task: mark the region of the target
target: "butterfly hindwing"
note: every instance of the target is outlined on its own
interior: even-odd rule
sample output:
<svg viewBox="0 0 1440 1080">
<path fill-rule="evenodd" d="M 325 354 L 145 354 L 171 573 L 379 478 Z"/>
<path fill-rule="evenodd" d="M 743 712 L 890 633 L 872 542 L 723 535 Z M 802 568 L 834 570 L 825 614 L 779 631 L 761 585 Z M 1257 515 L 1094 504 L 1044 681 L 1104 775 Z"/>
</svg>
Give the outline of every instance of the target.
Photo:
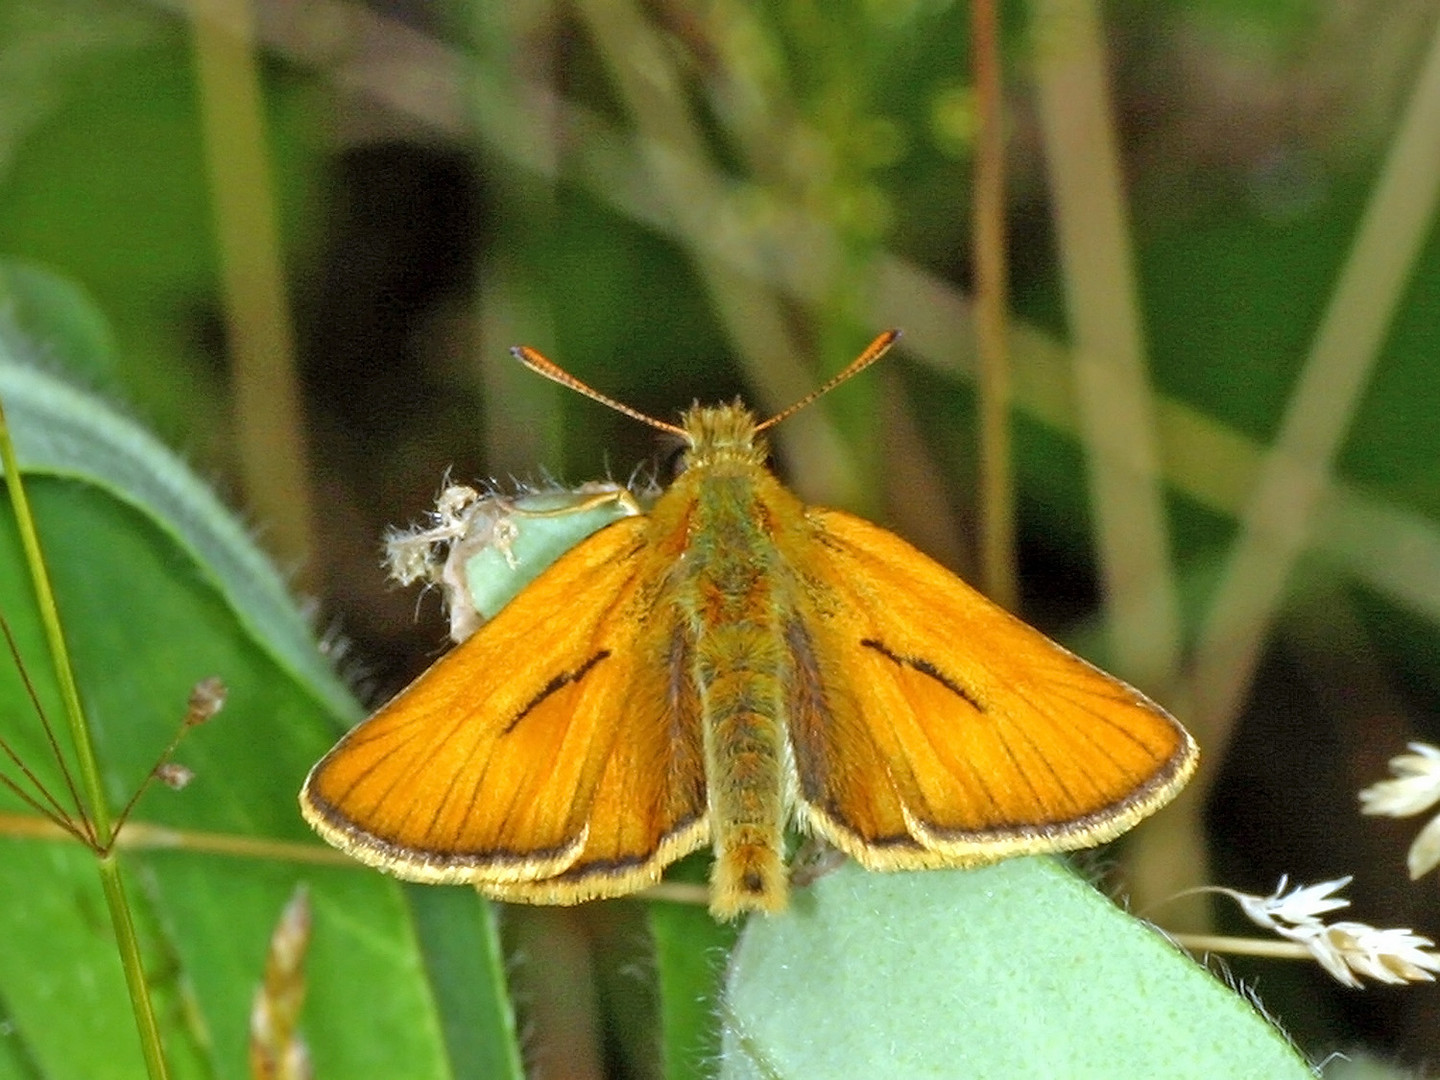
<svg viewBox="0 0 1440 1080">
<path fill-rule="evenodd" d="M 802 570 L 797 587 L 797 624 L 791 635 L 797 690 L 790 703 L 790 723 L 802 816 L 821 834 L 868 866 L 887 869 L 976 864 L 1012 855 L 1086 847 L 1114 837 L 1174 795 L 1195 766 L 1194 744 L 1176 721 L 1134 689 L 1091 666 L 1002 610 L 892 533 L 844 513 L 810 509 L 803 553 L 789 552 L 787 561 Z"/>
<path fill-rule="evenodd" d="M 704 845 L 709 839 L 699 707 L 690 672 L 690 649 L 682 637 L 665 635 L 665 620 L 656 620 L 636 641 L 638 662 L 624 700 L 615 715 L 619 731 L 590 806 L 585 844 L 571 865 L 556 875 L 518 885 L 481 886 L 484 892 L 496 899 L 546 903 L 570 903 L 598 897 L 626 895 L 658 880 L 667 865 Z"/>
</svg>

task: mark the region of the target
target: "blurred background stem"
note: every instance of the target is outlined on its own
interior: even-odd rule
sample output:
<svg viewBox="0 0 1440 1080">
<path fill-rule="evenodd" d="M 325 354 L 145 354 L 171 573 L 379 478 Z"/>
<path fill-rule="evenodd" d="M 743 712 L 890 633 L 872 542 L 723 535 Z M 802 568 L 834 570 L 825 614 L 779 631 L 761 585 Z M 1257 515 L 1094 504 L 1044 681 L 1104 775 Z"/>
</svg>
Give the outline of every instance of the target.
<svg viewBox="0 0 1440 1080">
<path fill-rule="evenodd" d="M 1005 115 L 1002 81 L 999 20 L 995 0 L 975 0 L 971 9 L 973 64 L 977 106 L 977 147 L 974 182 L 974 237 L 976 332 L 980 421 L 981 582 L 989 597 L 1008 610 L 1017 611 L 1019 598 L 1015 548 L 1014 483 L 1011 471 L 1010 427 L 1011 385 L 1006 339 L 1009 297 L 1006 248 Z"/>
<path fill-rule="evenodd" d="M 1107 628 L 1114 670 L 1146 690 L 1188 722 L 1188 711 L 1177 697 L 1181 631 L 1157 434 L 1117 145 L 1099 6 L 1090 0 L 1035 0 L 1031 7 L 1034 19 L 1036 103 L 1044 139 L 1066 301 L 1079 428 L 1085 450 Z M 1128 866 L 1132 895 L 1140 906 L 1209 879 L 1200 801 L 1181 798 L 1156 831 L 1137 832 Z M 1197 733 L 1202 748 L 1208 745 L 1203 730 Z"/>
<path fill-rule="evenodd" d="M 1223 568 L 1220 582 L 1200 630 L 1191 676 L 1197 723 L 1218 757 L 1224 755 L 1238 715 L 1247 700 L 1263 649 L 1282 605 L 1294 565 L 1310 543 L 1315 520 L 1332 482 L 1331 472 L 1381 356 L 1387 334 L 1433 228 L 1440 194 L 1440 28 L 1437 24 L 1398 127 L 1301 372 L 1291 392 L 1280 429 L 1266 453 L 1239 518 L 1239 534 Z"/>
<path fill-rule="evenodd" d="M 230 354 L 235 442 L 248 508 L 260 524 L 266 545 L 302 590 L 316 587 L 317 575 L 310 465 L 296 364 L 292 319 L 284 272 L 263 107 L 253 17 L 249 0 L 189 0 L 195 64 L 200 91 L 203 131 L 221 273 L 223 308 Z"/>
</svg>

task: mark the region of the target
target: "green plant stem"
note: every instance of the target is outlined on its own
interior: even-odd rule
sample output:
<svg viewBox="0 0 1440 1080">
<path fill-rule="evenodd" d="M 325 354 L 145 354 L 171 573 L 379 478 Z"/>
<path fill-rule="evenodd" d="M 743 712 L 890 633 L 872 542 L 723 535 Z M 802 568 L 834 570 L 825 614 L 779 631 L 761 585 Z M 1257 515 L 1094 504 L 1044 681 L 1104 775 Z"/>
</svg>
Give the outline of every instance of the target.
<svg viewBox="0 0 1440 1080">
<path fill-rule="evenodd" d="M 148 1074 L 152 1080 L 164 1080 L 169 1076 L 160 1034 L 149 994 L 149 988 L 133 918 L 124 887 L 119 863 L 113 852 L 100 857 L 99 864 L 101 880 L 114 931 Z"/>
<path fill-rule="evenodd" d="M 112 820 L 105 797 L 100 769 L 86 722 L 53 591 L 4 411 L 0 404 L 0 461 L 35 594 L 55 675 L 58 682 L 78 761 L 86 805 L 82 810 L 92 822 L 92 832 L 100 853 L 99 868 L 150 1080 L 164 1080 L 168 1074 L 131 913 L 115 859 L 109 851 L 113 839 Z"/>
<path fill-rule="evenodd" d="M 56 678 L 58 683 L 78 758 L 87 806 L 81 809 L 89 815 L 97 845 L 103 849 L 108 847 L 112 836 L 111 817 L 105 800 L 100 771 L 89 736 L 52 589 L 43 558 L 33 516 L 20 476 L 20 471 L 4 410 L 0 406 L 0 466 L 4 472 L 6 486 L 13 508 Z"/>
</svg>

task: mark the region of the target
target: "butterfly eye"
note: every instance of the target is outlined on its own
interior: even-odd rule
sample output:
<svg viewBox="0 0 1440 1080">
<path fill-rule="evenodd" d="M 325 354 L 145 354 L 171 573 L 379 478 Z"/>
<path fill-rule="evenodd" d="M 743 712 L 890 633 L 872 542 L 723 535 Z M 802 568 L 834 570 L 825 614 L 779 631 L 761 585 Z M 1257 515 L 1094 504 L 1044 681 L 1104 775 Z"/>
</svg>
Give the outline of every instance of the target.
<svg viewBox="0 0 1440 1080">
<path fill-rule="evenodd" d="M 660 474 L 667 476 L 672 480 L 685 471 L 685 453 L 689 448 L 687 444 L 682 442 L 677 442 L 672 446 L 665 448 L 662 452 Z"/>
</svg>

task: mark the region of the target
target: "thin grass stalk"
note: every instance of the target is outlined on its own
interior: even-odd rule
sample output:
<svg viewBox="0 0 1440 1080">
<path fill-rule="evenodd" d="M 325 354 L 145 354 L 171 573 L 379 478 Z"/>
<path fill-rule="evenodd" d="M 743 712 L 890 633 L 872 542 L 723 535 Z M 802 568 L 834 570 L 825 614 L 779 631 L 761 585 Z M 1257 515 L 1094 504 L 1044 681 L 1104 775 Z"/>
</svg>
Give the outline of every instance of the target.
<svg viewBox="0 0 1440 1080">
<path fill-rule="evenodd" d="M 1098 8 L 1091 0 L 1035 0 L 1034 11 L 1037 102 L 1045 143 L 1073 348 L 1072 359 L 1080 433 L 1087 455 L 1102 578 L 1116 668 L 1157 693 L 1174 684 L 1180 661 L 1180 623 L 1161 480 L 1155 408 L 1147 370 L 1140 309 L 1108 83 L 1106 55 Z"/>
<path fill-rule="evenodd" d="M 1171 556 L 1157 433 L 1157 411 L 1148 378 L 1140 310 L 1110 98 L 1100 13 L 1093 0 L 1034 0 L 1036 96 L 1047 156 L 1073 349 L 1072 362 L 1080 437 L 1087 453 L 1091 496 L 1114 667 L 1187 716 L 1178 698 L 1181 637 L 1178 592 Z M 1206 857 L 1201 800 L 1183 796 L 1167 813 L 1143 827 L 1133 843 L 1127 868 L 1131 894 L 1139 901 L 1169 894 L 1203 879 Z M 1205 918 L 1198 901 L 1180 916 L 1193 929 Z M 1196 733 L 1208 753 L 1204 730 Z"/>
<path fill-rule="evenodd" d="M 269 167 L 253 22 L 248 0 L 191 0 L 189 9 L 223 287 L 223 301 L 231 355 L 236 438 L 247 498 L 265 528 L 268 545 L 302 588 L 314 583 L 304 575 L 315 552 L 313 507 L 301 396 L 295 369 L 295 351 L 277 227 L 278 218 Z"/>
<path fill-rule="evenodd" d="M 1011 386 L 1007 338 L 1008 284 L 1004 155 L 1004 116 L 1001 69 L 999 20 L 995 0 L 974 0 L 971 11 L 978 127 L 974 190 L 974 246 L 976 294 L 976 344 L 979 369 L 981 580 L 990 598 L 1009 610 L 1017 610 L 1019 597 L 1015 553 L 1014 489 L 1011 460 L 1010 423 Z"/>
<path fill-rule="evenodd" d="M 538 461 L 558 461 L 563 443 L 564 419 L 560 393 L 516 364 L 506 350 L 520 341 L 547 350 L 557 347 L 554 307 L 543 259 L 556 234 L 556 176 L 565 144 L 554 110 L 560 100 L 551 83 L 560 67 L 560 44 L 546 29 L 556 14 L 551 0 L 529 0 L 509 5 L 482 2 L 457 4 L 455 19 L 467 37 L 475 63 L 465 66 L 461 89 L 479 127 L 497 113 L 506 117 L 512 144 L 538 166 L 538 176 L 506 171 L 495 176 L 490 191 L 495 221 L 504 222 L 507 236 L 478 279 L 473 305 L 475 366 L 481 385 L 484 459 L 495 475 L 527 475 Z M 548 92 L 538 96 L 527 91 L 541 79 Z M 564 363 L 573 360 L 557 351 L 549 353 Z M 477 150 L 477 167 L 486 168 Z"/>
<path fill-rule="evenodd" d="M 34 590 L 52 664 L 60 691 L 78 760 L 80 777 L 87 805 L 81 808 L 90 823 L 97 850 L 102 853 L 97 863 L 148 1073 L 151 1080 L 166 1080 L 168 1070 L 131 911 L 118 864 L 110 849 L 113 842 L 112 819 L 106 800 L 101 772 L 79 696 L 75 676 L 34 518 L 23 483 L 8 423 L 0 404 L 0 462 Z"/>
</svg>

